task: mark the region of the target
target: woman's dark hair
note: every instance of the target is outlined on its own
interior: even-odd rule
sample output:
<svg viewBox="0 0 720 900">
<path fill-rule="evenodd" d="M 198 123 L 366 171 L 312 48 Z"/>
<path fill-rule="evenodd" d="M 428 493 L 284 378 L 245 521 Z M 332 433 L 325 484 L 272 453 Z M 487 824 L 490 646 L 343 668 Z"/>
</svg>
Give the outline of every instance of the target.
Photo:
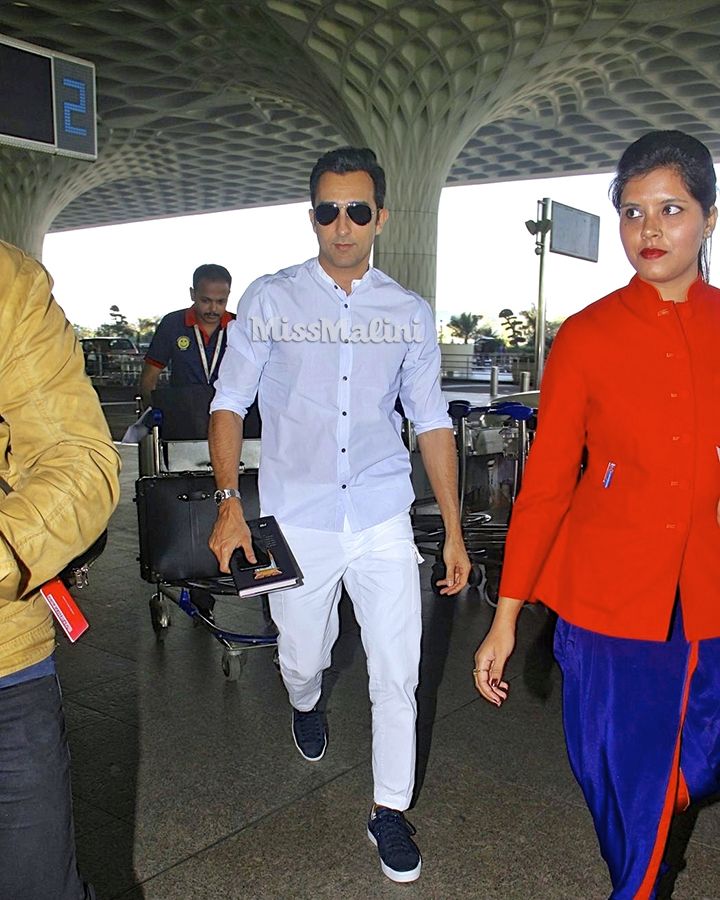
<svg viewBox="0 0 720 900">
<path fill-rule="evenodd" d="M 618 164 L 616 175 L 610 187 L 610 198 L 615 208 L 619 213 L 622 195 L 628 181 L 633 178 L 643 176 L 658 168 L 671 168 L 677 171 L 689 192 L 700 205 L 704 214 L 708 215 L 716 200 L 716 176 L 711 155 L 707 147 L 694 137 L 676 130 L 652 131 L 631 144 L 624 152 Z M 709 281 L 709 263 L 708 242 L 706 238 L 702 243 L 698 256 L 698 267 L 704 280 Z"/>
<path fill-rule="evenodd" d="M 369 148 L 342 147 L 328 152 L 319 158 L 312 170 L 310 177 L 310 199 L 314 207 L 318 182 L 323 173 L 330 172 L 336 174 L 346 174 L 359 171 L 364 171 L 371 177 L 374 187 L 374 200 L 378 209 L 383 208 L 385 199 L 386 183 L 384 171 L 378 163 L 375 153 Z"/>
</svg>

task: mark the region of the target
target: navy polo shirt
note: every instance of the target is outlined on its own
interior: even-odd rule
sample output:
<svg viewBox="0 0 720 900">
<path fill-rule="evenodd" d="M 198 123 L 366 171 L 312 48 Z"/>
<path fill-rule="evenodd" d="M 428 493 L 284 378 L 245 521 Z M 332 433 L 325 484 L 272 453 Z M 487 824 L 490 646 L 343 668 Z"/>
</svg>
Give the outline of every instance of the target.
<svg viewBox="0 0 720 900">
<path fill-rule="evenodd" d="M 198 324 L 209 371 L 212 364 L 219 337 L 223 333 L 223 340 L 217 364 L 211 376 L 210 384 L 216 381 L 220 361 L 226 349 L 225 331 L 227 324 L 236 317 L 226 311 L 221 318 L 219 326 L 209 338 L 197 321 L 193 307 L 187 309 L 174 311 L 163 317 L 159 324 L 145 357 L 145 362 L 160 369 L 170 366 L 170 385 L 177 386 L 192 384 L 208 384 L 200 354 L 194 325 Z"/>
</svg>

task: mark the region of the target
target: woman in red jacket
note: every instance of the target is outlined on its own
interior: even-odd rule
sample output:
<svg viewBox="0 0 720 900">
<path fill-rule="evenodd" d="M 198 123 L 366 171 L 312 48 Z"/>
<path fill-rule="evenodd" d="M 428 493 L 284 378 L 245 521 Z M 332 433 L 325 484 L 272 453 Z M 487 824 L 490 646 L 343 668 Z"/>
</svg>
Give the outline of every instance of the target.
<svg viewBox="0 0 720 900">
<path fill-rule="evenodd" d="M 612 900 L 654 897 L 672 815 L 720 789 L 720 418 L 717 414 L 719 384 L 720 292 L 708 284 L 706 244 L 716 223 L 716 180 L 711 157 L 704 144 L 676 130 L 646 134 L 623 153 L 612 188 L 624 250 L 637 274 L 629 284 L 566 320 L 554 343 L 542 384 L 539 426 L 508 535 L 498 608 L 491 629 L 476 653 L 474 675 L 478 691 L 499 707 L 509 694 L 503 671 L 514 646 L 517 617 L 524 602 L 540 600 L 559 614 L 554 651 L 563 672 L 563 723 L 570 762 L 588 803 L 613 885 Z"/>
</svg>

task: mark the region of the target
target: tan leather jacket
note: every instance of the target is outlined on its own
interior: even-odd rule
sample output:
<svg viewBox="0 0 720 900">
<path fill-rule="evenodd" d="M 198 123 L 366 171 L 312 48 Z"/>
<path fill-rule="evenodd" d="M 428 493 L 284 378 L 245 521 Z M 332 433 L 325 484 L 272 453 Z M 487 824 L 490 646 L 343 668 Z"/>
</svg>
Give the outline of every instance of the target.
<svg viewBox="0 0 720 900">
<path fill-rule="evenodd" d="M 0 475 L 15 489 L 7 497 L 0 492 L 0 677 L 45 659 L 54 649 L 54 632 L 51 614 L 36 589 L 92 544 L 106 525 L 119 496 L 119 463 L 96 394 L 84 372 L 83 355 L 72 329 L 51 294 L 52 281 L 41 265 L 14 247 L 0 241 Z"/>
</svg>

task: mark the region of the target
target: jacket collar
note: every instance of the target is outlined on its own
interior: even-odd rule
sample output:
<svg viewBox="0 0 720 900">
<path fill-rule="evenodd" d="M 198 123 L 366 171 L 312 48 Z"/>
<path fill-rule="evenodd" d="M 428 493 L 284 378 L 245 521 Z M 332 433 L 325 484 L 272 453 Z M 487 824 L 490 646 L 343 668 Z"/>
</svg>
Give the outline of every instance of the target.
<svg viewBox="0 0 720 900">
<path fill-rule="evenodd" d="M 673 303 L 662 298 L 657 288 L 635 275 L 626 287 L 620 290 L 621 301 L 634 312 L 649 320 L 653 320 L 670 312 L 674 306 L 684 319 L 691 317 L 697 308 L 709 300 L 715 299 L 718 293 L 716 289 L 706 283 L 699 275 L 689 288 L 686 300 L 681 303 Z"/>
</svg>

